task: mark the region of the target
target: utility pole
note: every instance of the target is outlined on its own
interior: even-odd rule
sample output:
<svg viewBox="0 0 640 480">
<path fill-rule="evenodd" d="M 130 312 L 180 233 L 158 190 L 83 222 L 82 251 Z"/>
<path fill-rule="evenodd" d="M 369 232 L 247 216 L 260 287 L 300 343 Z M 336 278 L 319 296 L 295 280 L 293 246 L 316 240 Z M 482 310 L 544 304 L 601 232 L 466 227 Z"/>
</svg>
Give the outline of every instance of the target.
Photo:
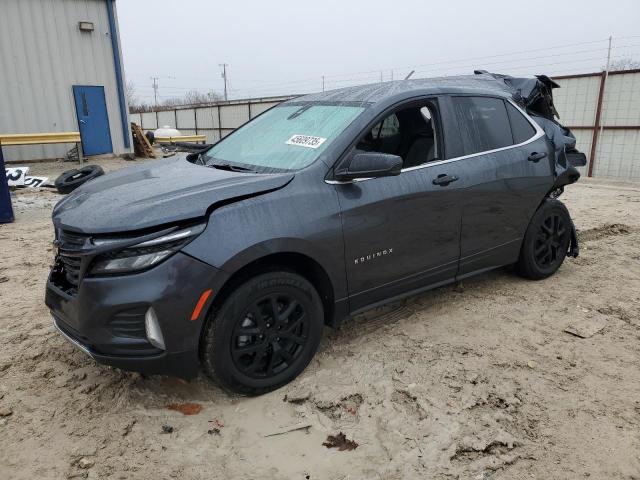
<svg viewBox="0 0 640 480">
<path fill-rule="evenodd" d="M 392 68 L 390 72 L 391 77 L 391 81 L 395 80 L 394 79 L 394 71 Z"/>
<path fill-rule="evenodd" d="M 609 73 L 611 56 L 612 44 L 612 36 L 609 36 L 608 43 L 608 48 L 607 59 L 604 73 L 604 77 L 602 79 L 602 87 L 599 95 L 602 97 L 598 99 L 599 104 L 597 109 L 600 109 L 602 104 L 604 103 L 604 99 L 606 88 L 605 88 Z M 600 123 L 598 135 L 601 139 L 603 135 L 604 124 L 601 121 Z M 597 157 L 600 157 L 601 153 L 602 144 L 601 140 L 598 144 Z M 591 164 L 587 176 L 591 176 L 593 168 Z M 590 159 L 590 163 L 594 160 Z M 591 142 L 595 141 L 593 138 Z M 598 115 L 599 117 L 600 113 L 599 111 Z"/>
<path fill-rule="evenodd" d="M 227 74 L 226 67 L 229 65 L 225 63 L 219 65 L 223 70 L 221 75 L 224 81 L 224 100 L 226 101 L 228 100 L 227 85 Z"/>
<path fill-rule="evenodd" d="M 383 72 L 381 69 L 380 74 L 380 83 L 384 82 L 383 81 Z"/>
<path fill-rule="evenodd" d="M 326 76 L 322 75 L 322 90 L 324 93 L 325 89 L 325 77 Z"/>
<path fill-rule="evenodd" d="M 154 99 L 154 103 L 157 110 L 158 104 L 158 81 L 159 77 L 151 77 L 151 78 L 153 81 Z"/>
</svg>

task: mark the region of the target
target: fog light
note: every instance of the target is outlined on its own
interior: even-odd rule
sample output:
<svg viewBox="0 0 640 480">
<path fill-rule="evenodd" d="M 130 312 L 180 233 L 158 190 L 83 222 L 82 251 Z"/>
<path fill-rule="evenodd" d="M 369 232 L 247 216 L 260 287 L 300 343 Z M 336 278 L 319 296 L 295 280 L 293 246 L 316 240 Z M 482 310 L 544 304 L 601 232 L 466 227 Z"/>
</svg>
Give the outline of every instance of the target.
<svg viewBox="0 0 640 480">
<path fill-rule="evenodd" d="M 163 336 L 161 330 L 159 326 L 157 317 L 153 308 L 151 306 L 147 311 L 145 315 L 145 325 L 146 335 L 150 343 L 154 346 L 163 350 L 165 350 L 165 346 Z"/>
</svg>

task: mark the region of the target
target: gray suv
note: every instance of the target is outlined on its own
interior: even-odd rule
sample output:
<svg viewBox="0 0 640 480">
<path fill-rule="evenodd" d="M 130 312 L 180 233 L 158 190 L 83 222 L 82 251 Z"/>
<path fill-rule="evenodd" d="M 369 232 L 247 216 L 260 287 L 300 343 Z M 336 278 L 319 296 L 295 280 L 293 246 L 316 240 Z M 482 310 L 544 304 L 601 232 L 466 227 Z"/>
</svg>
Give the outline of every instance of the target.
<svg viewBox="0 0 640 480">
<path fill-rule="evenodd" d="M 57 253 L 46 287 L 46 302 L 62 335 L 99 362 L 128 370 L 193 378 L 200 368 L 230 390 L 253 395 L 272 390 L 292 380 L 306 367 L 316 352 L 325 325 L 336 327 L 349 316 L 378 305 L 509 264 L 528 279 L 542 279 L 556 272 L 567 255 L 578 255 L 575 230 L 567 209 L 557 198 L 565 186 L 578 180 L 577 166 L 585 164 L 585 156 L 575 150 L 575 137 L 557 122 L 551 92 L 557 86 L 549 77 L 521 78 L 478 72 L 470 76 L 401 81 L 356 87 L 299 97 L 272 108 L 204 151 L 127 168 L 86 183 L 58 203 L 53 212 Z"/>
</svg>

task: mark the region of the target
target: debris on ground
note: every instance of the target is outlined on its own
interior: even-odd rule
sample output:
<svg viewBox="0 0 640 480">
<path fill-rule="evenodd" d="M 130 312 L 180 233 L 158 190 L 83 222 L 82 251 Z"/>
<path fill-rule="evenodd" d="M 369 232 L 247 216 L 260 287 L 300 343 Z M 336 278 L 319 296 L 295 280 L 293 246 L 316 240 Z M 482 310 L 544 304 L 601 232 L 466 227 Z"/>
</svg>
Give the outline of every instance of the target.
<svg viewBox="0 0 640 480">
<path fill-rule="evenodd" d="M 328 448 L 336 448 L 340 451 L 348 451 L 355 450 L 359 445 L 355 441 L 347 439 L 344 433 L 341 432 L 335 436 L 329 435 L 326 440 L 322 445 Z"/>
<path fill-rule="evenodd" d="M 298 425 L 287 427 L 284 428 L 268 434 L 262 435 L 265 437 L 270 437 L 284 434 L 292 432 L 301 430 L 305 430 L 307 434 L 308 432 L 309 434 L 309 429 L 313 425 L 309 424 L 298 424 Z"/>
<path fill-rule="evenodd" d="M 84 469 L 88 469 L 94 466 L 96 461 L 86 458 L 87 457 L 83 457 L 78 460 L 77 465 L 79 468 Z"/>
<path fill-rule="evenodd" d="M 586 318 L 575 320 L 564 329 L 565 332 L 580 338 L 587 338 L 591 337 L 602 330 L 606 326 L 607 322 L 606 318 L 600 317 L 592 317 L 590 318 Z"/>
<path fill-rule="evenodd" d="M 225 426 L 224 422 L 223 422 L 217 418 L 212 419 L 214 420 L 209 420 L 209 423 L 213 423 L 217 428 L 222 428 Z"/>
<path fill-rule="evenodd" d="M 311 392 L 307 390 L 297 391 L 293 391 L 288 393 L 283 397 L 283 402 L 286 402 L 296 404 L 302 404 L 307 401 L 308 401 L 311 396 Z"/>
<path fill-rule="evenodd" d="M 136 421 L 135 419 L 125 424 L 125 425 L 123 429 L 122 436 L 124 437 L 128 435 L 131 431 L 136 423 Z"/>
<path fill-rule="evenodd" d="M 152 158 L 156 158 L 155 153 L 148 139 L 143 132 L 140 126 L 132 122 L 131 125 L 131 129 L 134 149 L 136 156 L 141 157 Z"/>
<path fill-rule="evenodd" d="M 161 433 L 165 434 L 169 434 L 173 433 L 174 429 L 172 426 L 168 425 L 163 425 L 162 427 L 162 431 Z"/>
<path fill-rule="evenodd" d="M 0 407 L 0 417 L 7 417 L 13 414 L 13 410 L 11 408 L 7 407 Z"/>
<path fill-rule="evenodd" d="M 211 428 L 213 429 L 210 429 L 206 432 L 210 435 L 218 435 L 218 437 L 221 433 L 220 434 L 220 429 L 216 428 Z"/>
<path fill-rule="evenodd" d="M 197 403 L 175 403 L 169 404 L 166 408 L 170 410 L 177 411 L 185 415 L 195 415 L 201 412 L 203 407 Z"/>
</svg>

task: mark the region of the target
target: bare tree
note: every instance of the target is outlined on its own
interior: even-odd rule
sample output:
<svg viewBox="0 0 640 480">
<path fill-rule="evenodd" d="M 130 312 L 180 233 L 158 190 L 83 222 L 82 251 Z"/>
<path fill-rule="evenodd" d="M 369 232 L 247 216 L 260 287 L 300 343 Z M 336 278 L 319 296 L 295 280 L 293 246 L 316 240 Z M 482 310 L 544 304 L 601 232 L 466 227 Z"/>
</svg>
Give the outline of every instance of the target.
<svg viewBox="0 0 640 480">
<path fill-rule="evenodd" d="M 636 69 L 640 68 L 640 61 L 633 59 L 629 57 L 624 57 L 619 59 L 612 61 L 609 66 L 609 71 L 618 71 L 623 70 Z M 604 69 L 607 67 L 603 67 L 603 71 Z"/>
<path fill-rule="evenodd" d="M 182 97 L 174 97 L 166 98 L 161 101 L 159 106 L 166 109 L 176 107 L 190 105 L 207 104 L 216 103 L 222 100 L 222 96 L 213 91 L 205 93 L 195 90 L 190 90 Z M 132 83 L 127 82 L 126 92 L 129 106 L 130 113 L 139 113 L 150 112 L 155 110 L 154 106 L 143 102 L 139 102 L 135 93 L 135 89 Z"/>
<path fill-rule="evenodd" d="M 212 91 L 205 93 L 195 90 L 191 90 L 185 94 L 184 101 L 187 104 L 201 104 L 217 102 L 223 99 L 222 97 L 216 93 Z"/>
<path fill-rule="evenodd" d="M 125 93 L 126 101 L 129 106 L 138 105 L 138 100 L 136 92 L 135 84 L 130 80 L 125 83 Z"/>
<path fill-rule="evenodd" d="M 142 113 L 149 112 L 153 111 L 153 106 L 149 104 L 145 103 L 140 103 L 136 104 L 129 104 L 129 109 L 130 113 Z"/>
</svg>

